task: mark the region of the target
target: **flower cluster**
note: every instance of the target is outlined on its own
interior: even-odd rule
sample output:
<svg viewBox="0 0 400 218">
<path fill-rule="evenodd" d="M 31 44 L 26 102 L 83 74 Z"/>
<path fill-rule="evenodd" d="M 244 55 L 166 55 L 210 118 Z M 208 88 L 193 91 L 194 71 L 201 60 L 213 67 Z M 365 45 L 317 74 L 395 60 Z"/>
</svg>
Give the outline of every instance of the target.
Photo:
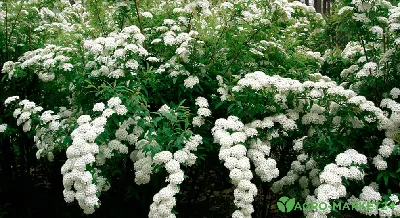
<svg viewBox="0 0 400 218">
<path fill-rule="evenodd" d="M 95 155 L 99 153 L 99 146 L 94 142 L 98 135 L 99 135 L 104 131 L 104 127 L 107 121 L 106 117 L 98 117 L 92 121 L 89 115 L 81 115 L 77 121 L 79 126 L 70 134 L 73 141 L 71 146 L 69 146 L 66 152 L 67 160 L 61 169 L 61 173 L 63 174 L 64 196 L 66 202 L 72 202 L 75 198 L 86 214 L 90 214 L 94 212 L 95 208 L 99 206 L 99 200 L 96 194 L 98 190 L 93 182 L 93 174 L 85 169 L 87 165 L 92 165 L 95 161 Z"/>
<path fill-rule="evenodd" d="M 169 175 L 166 179 L 167 182 L 169 182 L 168 186 L 160 190 L 153 198 L 153 202 L 150 207 L 149 217 L 176 217 L 172 214 L 172 210 L 176 203 L 175 195 L 179 189 L 179 185 L 183 182 L 184 178 L 184 172 L 180 168 L 180 164 L 186 164 L 190 166 L 194 164 L 197 157 L 190 151 L 197 151 L 198 145 L 202 144 L 202 137 L 199 135 L 193 135 L 187 140 L 185 140 L 185 147 L 181 150 L 179 150 L 172 154 L 170 151 L 162 151 L 156 154 L 153 159 L 153 162 L 158 165 L 163 165 L 169 174 Z"/>
<path fill-rule="evenodd" d="M 353 194 L 348 200 L 349 203 L 355 202 L 366 201 L 372 202 L 374 201 L 376 202 L 380 202 L 382 199 L 382 197 L 380 193 L 379 192 L 379 187 L 377 183 L 372 183 L 368 186 L 365 186 L 362 190 L 361 194 L 360 194 L 359 198 L 356 198 Z M 375 208 L 377 207 L 373 207 L 372 210 L 356 210 L 359 212 L 363 214 L 368 215 L 370 216 L 375 215 L 375 216 L 379 214 L 379 211 Z M 389 218 L 391 216 L 390 214 Z"/>
<path fill-rule="evenodd" d="M 57 114 L 53 114 L 54 112 L 50 110 L 45 111 L 41 114 L 40 119 L 42 121 L 40 125 L 36 127 L 36 132 L 34 138 L 35 143 L 38 149 L 36 153 L 37 160 L 41 157 L 46 156 L 50 160 L 48 161 L 53 161 L 54 156 L 53 152 L 57 145 L 62 144 L 66 136 L 59 136 L 58 134 L 59 130 L 64 130 L 70 126 L 66 123 L 72 112 L 68 110 L 64 107 L 60 107 L 60 112 Z"/>
<path fill-rule="evenodd" d="M 310 193 L 310 188 L 309 183 L 311 182 L 312 186 L 316 187 L 320 185 L 319 170 L 317 167 L 317 163 L 311 156 L 310 158 L 308 154 L 304 153 L 303 146 L 304 140 L 308 137 L 304 136 L 301 138 L 293 140 L 293 149 L 298 152 L 297 159 L 291 163 L 291 168 L 286 175 L 279 180 L 273 183 L 271 190 L 275 193 L 282 192 L 283 188 L 285 187 L 294 185 L 297 180 L 299 185 L 302 190 L 301 194 L 305 199 Z M 292 189 L 293 193 L 297 192 Z M 308 176 L 306 171 L 309 171 Z"/>
<path fill-rule="evenodd" d="M 336 164 L 332 163 L 325 166 L 323 171 L 319 175 L 321 184 L 315 190 L 315 197 L 313 196 L 307 197 L 312 199 L 314 198 L 316 202 L 328 202 L 332 199 L 337 199 L 341 197 L 345 197 L 347 193 L 346 188 L 342 183 L 342 177 L 343 177 L 349 180 L 363 180 L 364 176 L 364 172 L 360 168 L 361 165 L 367 164 L 367 160 L 366 156 L 359 153 L 353 149 L 349 149 L 344 152 L 337 155 L 335 160 Z M 312 217 L 313 214 L 317 213 L 325 217 L 328 217 L 325 215 L 331 212 L 330 208 L 324 211 L 315 211 L 311 210 L 304 213 L 309 217 Z"/>
<path fill-rule="evenodd" d="M 205 117 L 207 117 L 211 116 L 211 110 L 207 108 L 209 107 L 208 102 L 206 98 L 202 97 L 198 97 L 195 101 L 195 106 L 196 104 L 199 108 L 197 111 L 197 116 L 194 117 L 192 122 L 193 126 L 197 126 L 198 127 L 202 126 L 205 122 Z"/>
<path fill-rule="evenodd" d="M 240 121 L 238 117 L 230 116 L 226 119 L 217 119 L 213 128 L 212 129 L 212 133 L 214 138 L 214 142 L 220 144 L 221 146 L 219 154 L 219 158 L 224 161 L 224 166 L 230 170 L 230 177 L 233 183 L 236 187 L 234 191 L 235 199 L 234 203 L 241 210 L 236 210 L 232 215 L 232 217 L 250 217 L 254 210 L 252 204 L 254 197 L 257 193 L 257 188 L 250 180 L 254 177 L 250 169 L 250 159 L 246 156 L 248 152 L 247 148 L 243 145 L 246 141 L 249 136 L 245 129 L 244 124 Z M 270 161 L 270 164 L 267 160 L 266 164 L 267 166 L 277 164 Z M 229 130 L 234 132 L 230 133 L 229 134 Z"/>
<path fill-rule="evenodd" d="M 13 115 L 14 118 L 17 118 L 17 124 L 19 127 L 22 123 L 23 131 L 27 132 L 31 131 L 31 123 L 32 121 L 31 116 L 37 114 L 37 113 L 42 111 L 43 109 L 42 107 L 38 106 L 33 102 L 25 99 L 26 100 L 21 100 L 18 104 L 17 108 L 14 110 Z M 19 99 L 19 96 L 14 96 L 6 99 L 4 104 L 6 106 L 12 102 Z"/>
<path fill-rule="evenodd" d="M 265 156 L 269 156 L 271 147 L 269 141 L 262 141 L 258 138 L 249 142 L 250 146 L 247 152 L 247 155 L 250 160 L 254 163 L 255 167 L 255 173 L 260 177 L 263 182 L 269 182 L 274 178 L 275 178 L 279 175 L 279 171 L 277 167 L 276 166 L 276 162 L 274 159 L 270 158 L 266 159 Z"/>
<path fill-rule="evenodd" d="M 0 124 L 0 133 L 4 133 L 7 129 L 7 124 Z"/>
<path fill-rule="evenodd" d="M 168 185 L 155 194 L 148 217 L 175 217 L 173 210 L 177 203 L 176 197 L 185 178 L 184 167 L 194 165 L 197 159 L 218 152 L 219 158 L 229 170 L 229 177 L 234 187 L 234 203 L 237 209 L 231 217 L 250 217 L 254 211 L 252 203 L 257 192 L 256 182 L 270 183 L 272 192 L 304 197 L 307 201 L 327 202 L 353 194 L 354 190 L 344 187 L 349 180 L 387 182 L 381 175 L 390 175 L 390 185 L 399 183 L 391 166 L 397 161 L 400 123 L 400 104 L 395 101 L 400 95 L 400 89 L 396 87 L 400 69 L 398 53 L 400 22 L 400 7 L 383 0 L 356 0 L 338 2 L 336 21 L 340 21 L 339 36 L 344 28 L 347 45 L 337 41 L 337 35 L 324 43 L 319 41 L 334 32 L 324 27 L 325 19 L 311 7 L 300 2 L 248 0 L 239 0 L 223 2 L 202 0 L 169 2 L 164 0 L 151 4 L 135 4 L 131 2 L 103 2 L 97 5 L 59 1 L 37 5 L 20 1 L 15 4 L 0 4 L 0 23 L 11 21 L 8 26 L 2 72 L 11 82 L 5 81 L 5 98 L 14 90 L 13 85 L 29 81 L 38 77 L 39 83 L 31 83 L 44 107 L 55 106 L 46 111 L 27 100 L 20 101 L 18 96 L 9 97 L 4 103 L 7 107 L 13 102 L 17 101 L 13 114 L 24 131 L 34 136 L 37 158 L 44 157 L 52 161 L 57 151 L 64 149 L 72 138 L 72 144 L 66 150 L 67 160 L 62 168 L 65 202 L 77 201 L 86 214 L 92 214 L 100 205 L 99 194 L 110 187 L 107 174 L 120 164 L 108 164 L 119 161 L 129 155 L 134 167 L 136 185 L 146 184 L 161 171 L 169 174 L 164 178 Z M 383 194 L 385 190 L 378 191 L 378 183 L 363 188 L 359 199 L 353 197 L 349 200 L 390 200 L 398 204 L 398 193 Z M 391 210 L 381 209 L 366 213 L 370 215 L 392 216 L 400 213 L 400 205 Z M 305 211 L 306 217 L 327 217 L 328 211 Z M 0 132 L 13 133 L 12 125 L 0 124 Z M 213 139 L 219 146 L 208 146 L 198 149 L 204 138 L 205 143 Z M 176 111 L 161 102 L 170 102 L 174 105 L 176 100 L 182 102 Z M 26 29 L 22 24 L 30 19 L 18 17 L 36 17 Z M 205 121 L 215 121 L 211 131 L 207 131 Z M 195 109 L 194 114 L 177 111 L 183 108 Z M 57 93 L 56 101 L 48 100 L 48 93 Z M 59 107 L 65 99 L 69 101 L 69 108 Z M 93 99 L 110 99 L 94 104 Z M 336 44 L 323 52 L 330 43 Z M 122 105 L 122 99 L 127 99 L 127 105 Z M 215 112 L 209 105 L 219 107 Z M 18 26 L 24 27 L 26 34 Z M 22 93 L 29 98 L 30 93 Z"/>
<path fill-rule="evenodd" d="M 103 76 L 111 78 L 116 78 L 125 77 L 128 73 L 135 76 L 139 68 L 139 64 L 138 60 L 142 57 L 146 57 L 150 54 L 143 46 L 143 44 L 145 37 L 137 26 L 130 26 L 125 28 L 119 33 L 112 33 L 107 37 L 100 37 L 94 40 L 84 40 L 84 46 L 88 57 L 91 57 L 86 64 L 85 68 L 91 71 L 91 76 L 96 77 Z"/>
<path fill-rule="evenodd" d="M 136 144 L 135 150 L 131 152 L 130 157 L 133 163 L 134 161 L 135 179 L 135 183 L 139 185 L 144 184 L 146 184 L 150 182 L 150 175 L 152 174 L 153 166 L 152 168 L 153 160 L 150 152 L 144 152 L 143 149 L 146 145 L 150 145 L 152 147 L 157 147 L 159 146 L 157 142 L 155 140 L 151 140 L 150 142 L 146 139 L 140 139 Z"/>
<path fill-rule="evenodd" d="M 96 194 L 102 191 L 103 188 L 99 189 L 93 181 L 96 170 L 92 171 L 87 170 L 87 166 L 92 166 L 98 160 L 101 166 L 101 159 L 111 156 L 112 150 L 117 150 L 123 153 L 128 153 L 126 146 L 116 140 L 111 141 L 106 148 L 100 146 L 95 143 L 96 138 L 105 131 L 105 126 L 107 122 L 107 118 L 112 114 L 115 113 L 118 107 L 122 107 L 126 109 L 125 106 L 121 105 L 121 100 L 117 97 L 113 97 L 108 102 L 108 108 L 104 109 L 104 110 L 102 115 L 92 120 L 92 118 L 88 115 L 82 115 L 77 119 L 78 127 L 72 131 L 71 135 L 72 141 L 72 145 L 67 148 L 66 153 L 68 159 L 62 167 L 60 172 L 63 174 L 64 196 L 66 202 L 72 202 L 75 198 L 84 212 L 84 213 L 89 214 L 93 213 L 100 204 L 99 200 Z M 107 109 L 111 111 L 108 113 L 104 113 Z M 125 114 L 128 111 L 124 111 L 121 115 Z M 103 182 L 104 186 L 107 182 Z"/>
<path fill-rule="evenodd" d="M 55 79 L 55 74 L 54 68 L 65 72 L 69 72 L 73 69 L 73 65 L 69 62 L 71 58 L 65 55 L 75 50 L 72 48 L 64 47 L 53 45 L 47 45 L 45 48 L 27 52 L 20 58 L 20 61 L 16 62 L 9 61 L 5 63 L 1 73 L 7 73 L 9 79 L 17 76 L 18 70 L 22 70 L 28 68 L 34 68 L 35 72 L 42 81 L 45 82 L 51 81 Z"/>
</svg>

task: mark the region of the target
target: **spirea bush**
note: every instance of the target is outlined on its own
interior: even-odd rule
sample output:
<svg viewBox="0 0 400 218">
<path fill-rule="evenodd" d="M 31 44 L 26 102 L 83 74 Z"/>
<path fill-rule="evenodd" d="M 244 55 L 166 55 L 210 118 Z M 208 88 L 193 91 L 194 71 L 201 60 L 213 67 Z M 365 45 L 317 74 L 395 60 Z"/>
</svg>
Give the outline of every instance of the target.
<svg viewBox="0 0 400 218">
<path fill-rule="evenodd" d="M 368 0 L 338 1 L 331 16 L 325 19 L 310 6 L 284 0 L 180 1 L 74 1 L 30 1 L 0 2 L 1 46 L 2 79 L 0 133 L 4 139 L 27 136 L 35 143 L 37 158 L 52 162 L 58 158 L 65 160 L 61 168 L 64 200 L 68 203 L 76 201 L 85 214 L 93 214 L 101 205 L 101 194 L 113 188 L 112 180 L 121 176 L 120 161 L 133 165 L 136 185 L 144 185 L 155 179 L 165 181 L 166 185 L 152 197 L 153 203 L 149 207 L 148 217 L 176 217 L 177 195 L 182 194 L 181 185 L 187 179 L 186 170 L 205 163 L 210 156 L 217 156 L 228 172 L 234 191 L 235 210 L 231 217 L 251 217 L 254 211 L 253 203 L 261 183 L 276 193 L 312 202 L 353 201 L 392 201 L 396 207 L 357 212 L 382 216 L 400 216 L 398 162 L 400 133 L 399 73 L 400 8 L 385 0 Z M 304 217 L 340 216 L 338 211 L 304 211 Z"/>
</svg>

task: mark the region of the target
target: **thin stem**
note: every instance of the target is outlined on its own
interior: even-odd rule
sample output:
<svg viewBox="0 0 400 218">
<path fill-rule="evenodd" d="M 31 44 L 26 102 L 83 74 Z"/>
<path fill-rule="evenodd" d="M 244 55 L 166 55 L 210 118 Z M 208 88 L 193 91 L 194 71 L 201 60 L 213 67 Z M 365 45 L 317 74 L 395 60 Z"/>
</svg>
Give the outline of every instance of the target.
<svg viewBox="0 0 400 218">
<path fill-rule="evenodd" d="M 226 21 L 224 27 L 221 32 L 220 35 L 219 35 L 216 43 L 215 45 L 216 49 L 222 37 L 222 35 L 225 31 L 226 30 L 228 25 L 228 21 L 231 21 L 236 14 L 236 10 L 227 21 L 226 19 Z M 211 57 L 208 63 L 208 65 L 211 64 L 214 59 L 214 57 L 217 52 L 213 52 Z"/>
<path fill-rule="evenodd" d="M 6 0 L 5 4 L 6 6 L 5 24 L 5 45 L 6 59 L 5 61 L 9 60 L 8 59 L 8 1 Z"/>
<path fill-rule="evenodd" d="M 97 13 L 97 17 L 100 23 L 101 31 L 102 29 L 102 33 L 104 36 L 105 33 L 102 20 L 101 19 L 99 15 L 99 11 L 97 11 L 96 15 Z M 97 9 L 97 4 L 96 7 Z"/>
<path fill-rule="evenodd" d="M 29 24 L 28 29 L 28 49 L 31 50 L 31 27 Z"/>
<path fill-rule="evenodd" d="M 261 29 L 265 28 L 268 24 L 264 24 L 264 25 L 256 30 L 243 44 L 243 46 L 246 46 Z M 239 56 L 240 52 L 236 52 L 236 54 L 228 66 L 224 73 L 226 75 L 229 71 L 234 62 L 236 62 L 236 61 Z"/>
<path fill-rule="evenodd" d="M 136 10 L 137 18 L 139 26 L 140 31 L 143 32 L 141 21 L 139 10 L 139 6 L 137 2 L 137 0 L 134 0 Z"/>
<path fill-rule="evenodd" d="M 14 31 L 16 24 L 18 21 L 18 19 L 20 15 L 21 9 L 22 11 L 23 3 L 21 3 L 21 5 L 19 9 L 16 17 L 12 25 L 10 33 L 10 36 L 8 38 L 10 44 L 11 42 L 11 37 Z"/>
<path fill-rule="evenodd" d="M 262 212 L 262 216 L 260 217 L 265 218 L 267 214 L 266 215 L 267 210 L 266 205 L 267 201 L 266 203 L 267 194 L 265 193 L 265 189 L 264 185 L 265 187 L 264 183 L 262 183 L 261 188 L 262 192 L 261 193 L 263 194 L 262 207 L 261 206 Z"/>
<path fill-rule="evenodd" d="M 360 36 L 360 40 L 363 48 L 364 54 L 366 58 L 366 62 L 369 62 L 366 50 L 364 42 L 364 41 Z"/>
</svg>

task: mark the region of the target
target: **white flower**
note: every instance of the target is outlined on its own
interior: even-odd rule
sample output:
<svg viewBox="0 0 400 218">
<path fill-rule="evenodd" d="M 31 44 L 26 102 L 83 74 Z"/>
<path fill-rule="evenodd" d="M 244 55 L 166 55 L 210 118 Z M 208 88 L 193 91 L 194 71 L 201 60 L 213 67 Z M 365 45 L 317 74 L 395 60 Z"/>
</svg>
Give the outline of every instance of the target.
<svg viewBox="0 0 400 218">
<path fill-rule="evenodd" d="M 153 15 L 149 12 L 142 12 L 142 16 L 147 18 L 151 18 L 149 19 L 153 18 Z"/>
<path fill-rule="evenodd" d="M 121 104 L 122 102 L 120 98 L 118 97 L 114 97 L 110 99 L 107 104 L 110 108 L 114 108 L 113 107 Z"/>
<path fill-rule="evenodd" d="M 196 97 L 195 104 L 196 105 L 200 107 L 207 108 L 209 105 L 207 99 L 203 97 L 198 97 L 197 99 Z"/>
<path fill-rule="evenodd" d="M 165 105 L 162 105 L 160 109 L 157 111 L 160 112 L 162 114 L 169 113 L 170 111 L 170 107 L 168 105 L 164 104 Z"/>
<path fill-rule="evenodd" d="M 0 127 L 0 133 L 6 132 L 5 131 L 7 128 L 7 124 L 1 124 Z"/>
<path fill-rule="evenodd" d="M 198 115 L 201 116 L 206 117 L 211 116 L 211 110 L 210 110 L 207 108 L 199 108 L 197 112 Z"/>
<path fill-rule="evenodd" d="M 397 195 L 392 194 L 389 198 L 390 198 L 390 200 L 397 204 L 399 201 L 399 199 Z"/>
<path fill-rule="evenodd" d="M 178 172 L 180 169 L 180 165 L 178 161 L 176 160 L 172 160 L 168 161 L 165 165 L 165 168 L 170 174 Z"/>
<path fill-rule="evenodd" d="M 221 4 L 220 7 L 225 8 L 227 8 L 231 9 L 235 6 L 231 3 L 229 2 L 225 2 Z"/>
<path fill-rule="evenodd" d="M 77 121 L 78 124 L 81 125 L 82 125 L 91 121 L 91 117 L 88 115 L 83 115 L 79 117 Z"/>
<path fill-rule="evenodd" d="M 154 39 L 151 43 L 152 44 L 156 44 L 162 41 L 161 39 L 157 38 L 158 39 Z"/>
<path fill-rule="evenodd" d="M 170 162 L 168 161 L 172 160 L 173 155 L 172 154 L 170 151 L 164 151 L 160 152 L 156 154 L 155 155 L 153 159 L 153 160 L 156 164 L 160 164 Z"/>
<path fill-rule="evenodd" d="M 145 60 L 147 60 L 151 62 L 159 62 L 159 59 L 155 57 L 149 57 Z"/>
<path fill-rule="evenodd" d="M 126 67 L 131 69 L 136 70 L 138 69 L 139 65 L 137 61 L 132 59 L 132 60 L 127 61 L 125 65 Z"/>
<path fill-rule="evenodd" d="M 96 103 L 93 108 L 93 111 L 103 111 L 105 108 L 105 104 L 101 102 L 100 103 Z"/>
<path fill-rule="evenodd" d="M 9 97 L 5 100 L 4 105 L 6 106 L 10 103 L 14 101 L 19 99 L 19 96 L 12 96 L 10 97 Z"/>
<path fill-rule="evenodd" d="M 190 76 L 184 80 L 184 86 L 187 88 L 193 88 L 194 86 L 195 85 L 199 83 L 199 80 L 197 76 Z"/>
<path fill-rule="evenodd" d="M 126 107 L 127 106 L 121 105 L 116 105 L 115 108 L 116 113 L 119 115 L 125 115 L 128 111 Z"/>
<path fill-rule="evenodd" d="M 71 71 L 73 67 L 73 65 L 69 63 L 66 63 L 62 65 L 63 70 L 66 71 Z"/>
<path fill-rule="evenodd" d="M 400 94 L 400 89 L 395 87 L 396 88 L 394 88 L 390 91 L 390 95 L 394 98 L 392 99 L 397 99 Z"/>
<path fill-rule="evenodd" d="M 115 113 L 115 110 L 108 108 L 104 110 L 102 114 L 103 117 L 107 118 L 111 116 L 111 115 Z"/>
</svg>

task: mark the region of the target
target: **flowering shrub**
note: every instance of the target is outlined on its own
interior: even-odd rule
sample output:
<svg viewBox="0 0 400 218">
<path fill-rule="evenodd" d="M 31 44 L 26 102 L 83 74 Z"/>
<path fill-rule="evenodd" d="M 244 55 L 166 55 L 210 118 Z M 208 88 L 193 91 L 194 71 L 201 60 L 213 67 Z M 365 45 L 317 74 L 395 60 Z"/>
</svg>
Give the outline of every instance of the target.
<svg viewBox="0 0 400 218">
<path fill-rule="evenodd" d="M 0 3 L 1 28 L 6 32 L 2 63 L 4 91 L 0 95 L 4 107 L 0 119 L 0 135 L 5 138 L 26 135 L 32 139 L 36 147 L 36 157 L 49 160 L 66 159 L 61 168 L 64 200 L 68 203 L 77 201 L 85 214 L 93 214 L 101 205 L 101 193 L 113 188 L 113 182 L 122 172 L 120 163 L 133 165 L 136 185 L 149 184 L 153 179 L 167 184 L 152 197 L 153 202 L 149 207 L 148 217 L 176 217 L 177 196 L 181 193 L 181 185 L 187 177 L 184 171 L 190 167 L 203 164 L 211 156 L 217 156 L 229 173 L 229 180 L 234 187 L 234 210 L 232 217 L 251 217 L 254 211 L 253 204 L 258 185 L 263 183 L 274 192 L 312 202 L 328 202 L 339 199 L 351 202 L 359 200 L 386 200 L 396 203 L 395 209 L 380 208 L 370 211 L 358 211 L 369 215 L 400 216 L 398 164 L 396 160 L 399 151 L 400 103 L 395 101 L 400 96 L 397 53 L 400 8 L 384 0 L 358 1 L 341 1 L 336 4 L 337 13 L 326 20 L 311 7 L 298 2 L 256 0 L 220 1 L 151 1 L 109 2 L 95 1 L 70 3 L 62 0 L 47 4 L 40 4 L 34 1 L 10 3 Z M 348 36 L 345 43 L 336 41 L 323 44 L 322 40 L 332 36 L 330 28 L 337 28 Z M 321 211 L 303 211 L 306 217 L 338 216 L 337 212 L 329 210 Z M 25 19 L 32 19 L 27 30 L 22 28 Z M 26 18 L 19 17 L 19 13 L 26 13 Z"/>
</svg>

